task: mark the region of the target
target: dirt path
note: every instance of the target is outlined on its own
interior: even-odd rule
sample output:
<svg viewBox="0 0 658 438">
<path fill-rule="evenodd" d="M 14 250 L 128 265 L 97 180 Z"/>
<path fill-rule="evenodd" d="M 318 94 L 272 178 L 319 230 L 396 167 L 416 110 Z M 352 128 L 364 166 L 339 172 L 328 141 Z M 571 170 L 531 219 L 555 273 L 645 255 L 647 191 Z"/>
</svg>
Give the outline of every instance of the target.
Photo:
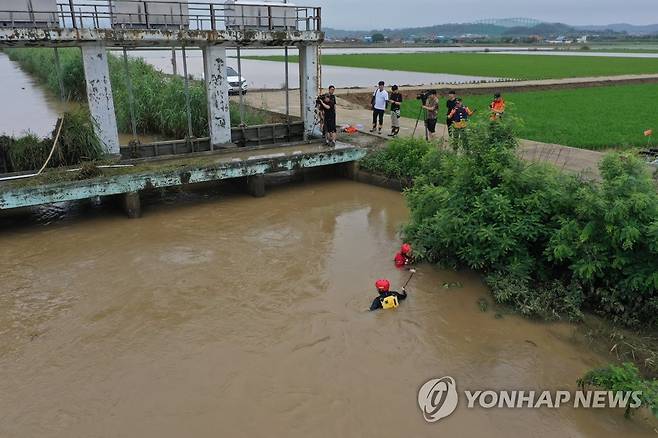
<svg viewBox="0 0 658 438">
<path fill-rule="evenodd" d="M 546 162 L 552 163 L 558 167 L 571 172 L 584 174 L 595 179 L 600 178 L 598 166 L 604 155 L 603 153 L 560 145 L 551 144 L 528 140 L 521 140 L 519 153 L 521 157 L 529 161 Z M 340 93 L 337 102 L 337 121 L 339 125 L 362 125 L 361 129 L 367 132 L 372 124 L 371 113 L 360 104 L 344 99 Z M 285 113 L 285 93 L 281 91 L 268 91 L 264 92 L 257 92 L 246 95 L 245 103 L 253 107 L 266 109 L 275 112 Z M 400 136 L 411 136 L 414 132 L 416 121 L 412 119 L 402 118 Z M 294 116 L 300 116 L 299 96 L 297 92 L 290 92 L 290 113 Z M 447 139 L 447 130 L 445 125 L 441 124 L 437 126 L 437 137 Z M 416 131 L 417 136 L 424 136 L 424 127 L 421 120 Z M 387 115 L 385 122 L 385 131 L 383 137 L 390 132 L 390 119 Z"/>
</svg>

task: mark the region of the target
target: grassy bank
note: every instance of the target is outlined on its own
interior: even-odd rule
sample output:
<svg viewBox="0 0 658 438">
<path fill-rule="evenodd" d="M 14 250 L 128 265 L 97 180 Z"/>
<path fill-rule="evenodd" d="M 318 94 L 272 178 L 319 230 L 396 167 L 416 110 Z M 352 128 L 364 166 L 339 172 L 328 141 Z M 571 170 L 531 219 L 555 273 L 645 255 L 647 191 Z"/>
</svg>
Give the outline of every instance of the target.
<svg viewBox="0 0 658 438">
<path fill-rule="evenodd" d="M 658 137 L 647 139 L 643 134 L 645 130 L 652 129 L 658 133 L 658 107 L 655 103 L 655 97 L 658 93 L 658 84 L 643 84 L 575 89 L 506 93 L 505 98 L 509 105 L 508 113 L 524 121 L 518 128 L 518 133 L 521 138 L 594 150 L 613 148 L 641 147 L 658 144 Z M 492 96 L 475 95 L 464 97 L 466 104 L 472 109 L 477 109 L 475 120 L 488 118 L 488 107 Z M 415 118 L 419 115 L 420 102 L 416 100 L 409 100 L 403 103 L 402 111 L 403 117 Z M 440 105 L 446 105 L 443 98 Z"/>
<path fill-rule="evenodd" d="M 142 134 L 156 134 L 169 138 L 185 138 L 188 132 L 184 83 L 183 78 L 169 76 L 157 70 L 140 59 L 129 59 L 129 68 L 135 102 L 135 114 L 138 132 Z M 52 49 L 11 49 L 5 50 L 11 60 L 18 62 L 21 67 L 44 83 L 55 93 L 59 94 L 58 78 L 54 67 L 54 53 Z M 109 55 L 109 67 L 118 125 L 120 132 L 131 132 L 130 110 L 128 89 L 123 61 L 114 55 Z M 86 101 L 84 73 L 80 49 L 60 49 L 60 58 L 65 94 L 71 100 Z M 208 118 L 205 84 L 200 81 L 191 81 L 190 93 L 193 134 L 197 137 L 208 136 Z M 264 117 L 259 113 L 246 110 L 245 121 L 248 125 L 264 123 Z M 239 124 L 239 112 L 236 105 L 231 104 L 230 108 L 233 127 Z"/>
<path fill-rule="evenodd" d="M 407 53 L 403 54 L 375 54 L 329 55 L 322 56 L 322 64 L 329 65 L 377 69 L 383 70 L 455 74 L 472 76 L 523 79 L 528 80 L 620 75 L 658 73 L 658 59 L 644 58 L 597 57 L 571 56 L 490 54 L 480 53 Z M 261 60 L 284 61 L 281 56 L 257 57 Z M 400 74 L 399 83 L 404 84 L 404 75 Z M 378 79 L 373 76 L 373 84 Z M 290 62 L 297 62 L 292 57 Z"/>
</svg>

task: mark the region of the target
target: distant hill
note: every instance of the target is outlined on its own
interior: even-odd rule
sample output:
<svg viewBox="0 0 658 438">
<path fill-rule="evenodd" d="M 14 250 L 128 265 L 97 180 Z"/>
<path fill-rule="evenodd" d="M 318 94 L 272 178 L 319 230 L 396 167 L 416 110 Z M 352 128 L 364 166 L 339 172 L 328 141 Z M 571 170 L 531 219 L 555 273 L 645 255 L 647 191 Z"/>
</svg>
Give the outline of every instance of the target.
<svg viewBox="0 0 658 438">
<path fill-rule="evenodd" d="M 503 35 L 508 28 L 489 24 L 467 23 L 454 23 L 414 28 L 389 29 L 366 31 L 350 31 L 325 28 L 325 33 L 328 38 L 340 39 L 345 38 L 360 38 L 377 33 L 383 33 L 387 38 L 398 39 L 410 39 L 415 37 L 419 38 L 436 37 L 440 36 L 449 37 L 454 37 L 467 34 L 497 36 Z"/>
<path fill-rule="evenodd" d="M 363 31 L 339 30 L 325 27 L 325 32 L 328 38 L 333 39 L 358 38 L 360 39 L 375 33 L 381 33 L 388 38 L 405 40 L 417 38 L 423 39 L 439 37 L 453 38 L 468 35 L 485 35 L 491 37 L 499 37 L 503 36 L 518 37 L 537 35 L 544 37 L 553 37 L 561 35 L 571 35 L 584 32 L 588 33 L 599 32 L 605 32 L 626 33 L 630 35 L 658 35 L 658 24 L 642 26 L 626 24 L 594 25 L 586 25 L 572 26 L 561 23 L 543 23 L 528 19 L 508 19 L 504 20 L 485 20 L 475 23 L 455 23 L 413 28 L 390 29 Z M 528 25 L 510 27 L 509 25 L 518 22 Z M 536 22 L 540 24 L 533 25 Z"/>
<path fill-rule="evenodd" d="M 572 27 L 561 23 L 542 23 L 535 26 L 529 27 L 515 27 L 507 29 L 504 33 L 505 36 L 519 36 L 538 35 L 543 37 L 547 37 L 571 34 L 578 31 Z"/>
<path fill-rule="evenodd" d="M 658 24 L 648 25 L 634 25 L 622 23 L 617 24 L 603 25 L 590 25 L 576 26 L 576 29 L 592 31 L 601 31 L 610 30 L 614 32 L 627 33 L 631 35 L 653 35 L 658 34 Z"/>
</svg>

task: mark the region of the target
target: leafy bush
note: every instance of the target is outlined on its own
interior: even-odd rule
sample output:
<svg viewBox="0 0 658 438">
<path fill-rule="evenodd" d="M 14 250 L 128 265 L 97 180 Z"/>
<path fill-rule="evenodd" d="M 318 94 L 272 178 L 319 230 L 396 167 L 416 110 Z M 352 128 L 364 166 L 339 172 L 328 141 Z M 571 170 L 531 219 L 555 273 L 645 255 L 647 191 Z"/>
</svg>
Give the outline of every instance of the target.
<svg viewBox="0 0 658 438">
<path fill-rule="evenodd" d="M 424 140 L 408 138 L 400 138 L 390 141 L 386 148 L 378 150 L 365 158 L 361 163 L 361 167 L 367 170 L 385 175 L 390 178 L 403 179 L 412 179 L 420 175 L 422 168 L 422 160 L 432 147 L 432 144 Z"/>
<path fill-rule="evenodd" d="M 647 380 L 643 379 L 635 365 L 631 363 L 625 363 L 620 366 L 612 365 L 590 371 L 578 380 L 578 385 L 584 390 L 589 386 L 600 388 L 607 391 L 618 392 L 632 392 L 637 391 L 642 392 L 641 399 L 641 407 L 646 407 L 650 409 L 657 418 L 658 416 L 658 380 Z M 629 417 L 632 412 L 630 407 L 627 408 L 624 416 Z"/>
<path fill-rule="evenodd" d="M 550 165 L 523 162 L 516 155 L 517 144 L 509 125 L 495 123 L 469 127 L 468 138 L 455 152 L 431 151 L 415 163 L 406 174 L 416 175 L 413 188 L 406 194 L 412 217 L 405 230 L 406 237 L 415 243 L 417 255 L 431 262 L 458 268 L 465 267 L 483 272 L 497 301 L 512 305 L 525 315 L 553 319 L 563 316 L 579 320 L 585 306 L 626 325 L 658 324 L 658 196 L 644 165 L 633 156 L 613 155 L 606 158 L 601 167 L 604 182 L 600 185 L 561 173 Z"/>
<path fill-rule="evenodd" d="M 546 252 L 550 259 L 560 263 L 567 263 L 575 279 L 587 286 L 590 292 L 588 300 L 597 310 L 618 320 L 638 323 L 645 320 L 658 326 L 658 268 L 658 195 L 646 165 L 633 155 L 608 155 L 600 166 L 604 182 L 600 185 L 592 184 L 580 187 L 574 197 L 576 203 L 571 215 L 561 218 L 560 228 L 551 239 Z"/>
</svg>

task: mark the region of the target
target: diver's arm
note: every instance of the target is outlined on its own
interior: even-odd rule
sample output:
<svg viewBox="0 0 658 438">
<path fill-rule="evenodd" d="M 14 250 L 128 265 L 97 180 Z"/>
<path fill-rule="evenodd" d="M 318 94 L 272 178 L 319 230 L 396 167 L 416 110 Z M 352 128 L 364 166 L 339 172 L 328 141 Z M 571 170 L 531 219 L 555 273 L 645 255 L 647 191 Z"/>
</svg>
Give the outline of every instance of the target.
<svg viewBox="0 0 658 438">
<path fill-rule="evenodd" d="M 372 311 L 374 311 L 382 308 L 382 306 L 381 301 L 379 297 L 376 297 L 373 301 L 371 305 L 369 310 Z"/>
</svg>

